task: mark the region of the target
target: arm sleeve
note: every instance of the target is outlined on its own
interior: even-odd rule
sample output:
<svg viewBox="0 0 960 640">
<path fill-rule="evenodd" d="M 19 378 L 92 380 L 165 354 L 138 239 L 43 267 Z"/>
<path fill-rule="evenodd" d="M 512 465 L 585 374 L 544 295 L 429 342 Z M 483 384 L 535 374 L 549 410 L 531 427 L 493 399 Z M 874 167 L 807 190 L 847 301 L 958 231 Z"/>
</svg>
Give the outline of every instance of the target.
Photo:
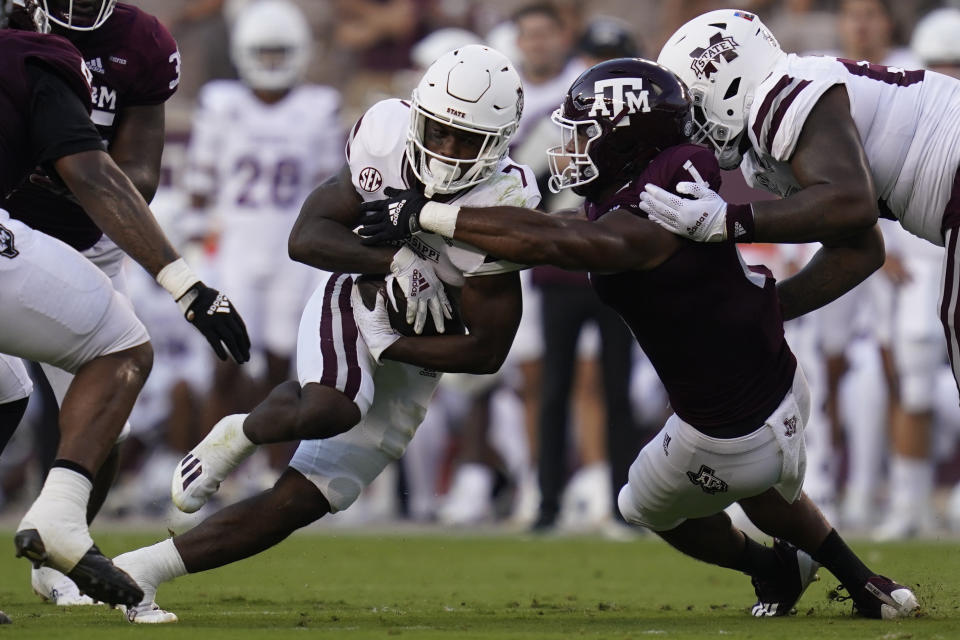
<svg viewBox="0 0 960 640">
<path fill-rule="evenodd" d="M 29 132 L 32 152 L 40 165 L 67 156 L 86 151 L 104 149 L 104 143 L 92 121 L 82 100 L 59 75 L 41 62 L 28 61 L 26 65 L 33 87 L 30 109 Z"/>
</svg>

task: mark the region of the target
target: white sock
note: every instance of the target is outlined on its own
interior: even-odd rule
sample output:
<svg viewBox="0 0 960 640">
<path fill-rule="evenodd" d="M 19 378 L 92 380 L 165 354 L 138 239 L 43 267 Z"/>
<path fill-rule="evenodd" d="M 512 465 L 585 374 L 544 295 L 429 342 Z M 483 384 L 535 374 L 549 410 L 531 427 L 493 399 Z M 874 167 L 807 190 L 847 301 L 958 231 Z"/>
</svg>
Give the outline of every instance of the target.
<svg viewBox="0 0 960 640">
<path fill-rule="evenodd" d="M 150 603 L 154 602 L 158 585 L 184 575 L 188 573 L 171 537 L 151 546 L 145 547 L 117 556 L 114 560 L 115 565 L 127 572 L 137 583 L 144 592 L 144 603 Z"/>
<path fill-rule="evenodd" d="M 55 467 L 50 470 L 41 492 L 19 525 L 17 530 L 36 529 L 40 534 L 53 567 L 67 574 L 93 545 L 86 521 L 86 514 L 92 483 L 87 477 L 75 471 L 61 467 Z"/>
</svg>

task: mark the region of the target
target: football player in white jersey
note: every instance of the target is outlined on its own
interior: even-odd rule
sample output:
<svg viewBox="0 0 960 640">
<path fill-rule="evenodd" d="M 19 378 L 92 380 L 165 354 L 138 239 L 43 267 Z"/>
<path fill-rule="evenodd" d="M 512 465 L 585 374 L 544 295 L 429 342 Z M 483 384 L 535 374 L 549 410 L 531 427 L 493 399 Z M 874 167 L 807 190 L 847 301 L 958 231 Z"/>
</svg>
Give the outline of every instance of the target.
<svg viewBox="0 0 960 640">
<path fill-rule="evenodd" d="M 196 512 L 217 489 L 221 480 L 261 443 L 303 440 L 288 467 L 272 489 L 220 511 L 194 529 L 172 539 L 119 556 L 116 561 L 146 589 L 143 603 L 127 611 L 128 620 L 144 623 L 173 622 L 177 617 L 153 604 L 158 584 L 179 576 L 218 567 L 262 551 L 324 515 L 346 509 L 388 464 L 401 456 L 422 419 L 442 371 L 489 373 L 500 368 L 514 337 L 522 309 L 517 265 L 496 259 L 465 244 L 420 232 L 399 247 L 365 247 L 353 230 L 358 223 L 361 204 L 413 186 L 438 199 L 465 204 L 536 206 L 541 198 L 530 169 L 515 164 L 505 154 L 522 110 L 522 86 L 517 72 L 502 54 L 477 44 L 446 53 L 427 70 L 410 101 L 393 99 L 374 104 L 353 127 L 346 149 L 347 166 L 308 198 L 289 240 L 291 257 L 312 266 L 336 272 L 326 274 L 304 310 L 297 345 L 298 382 L 285 382 L 248 415 L 227 416 L 179 464 L 173 476 L 173 502 L 184 511 Z M 450 306 L 443 287 L 459 300 L 460 316 L 469 334 L 402 337 L 386 320 L 385 298 L 378 294 L 372 312 L 360 298 L 355 281 L 358 273 L 387 274 L 387 287 L 397 282 L 407 298 L 407 320 L 419 334 L 429 313 L 438 332 L 446 328 L 444 313 Z"/>
<path fill-rule="evenodd" d="M 701 15 L 680 28 L 663 47 L 658 60 L 685 80 L 695 98 L 696 140 L 711 144 L 724 168 L 740 167 L 749 183 L 780 195 L 783 199 L 744 205 L 727 204 L 717 194 L 693 184 L 680 185 L 688 200 L 650 188 L 643 205 L 652 218 L 675 233 L 700 241 L 775 242 L 871 243 L 877 245 L 876 268 L 882 263 L 883 250 L 876 231 L 877 214 L 896 218 L 907 231 L 947 249 L 941 266 L 942 284 L 939 309 L 955 378 L 960 379 L 958 232 L 960 221 L 960 81 L 931 71 L 902 69 L 830 57 L 806 57 L 783 53 L 774 37 L 753 13 L 724 9 Z M 805 306 L 813 309 L 846 292 L 868 274 L 849 268 L 841 251 L 834 251 L 831 260 L 821 253 L 799 275 L 808 285 L 803 293 Z"/>
<path fill-rule="evenodd" d="M 186 184 L 194 207 L 207 213 L 211 235 L 217 238 L 216 272 L 229 282 L 235 303 L 254 312 L 245 318 L 252 342 L 265 354 L 266 372 L 250 394 L 238 393 L 238 389 L 249 389 L 252 382 L 236 363 L 218 363 L 211 394 L 204 416 L 208 425 L 227 414 L 250 409 L 271 388 L 288 379 L 300 312 L 316 281 L 316 271 L 289 259 L 286 248 L 287 238 L 303 202 L 313 188 L 339 169 L 338 153 L 344 140 L 339 120 L 340 93 L 329 87 L 302 83 L 312 55 L 312 34 L 302 10 L 287 0 L 263 0 L 241 13 L 231 33 L 232 58 L 242 80 L 214 80 L 202 88 L 192 130 Z"/>
</svg>

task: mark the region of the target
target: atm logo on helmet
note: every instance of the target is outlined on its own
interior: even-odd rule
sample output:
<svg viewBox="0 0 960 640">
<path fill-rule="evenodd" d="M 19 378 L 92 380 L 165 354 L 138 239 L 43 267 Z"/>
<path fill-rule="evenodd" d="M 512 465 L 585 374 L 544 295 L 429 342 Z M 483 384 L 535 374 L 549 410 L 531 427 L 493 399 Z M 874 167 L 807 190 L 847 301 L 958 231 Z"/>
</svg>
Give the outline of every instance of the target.
<svg viewBox="0 0 960 640">
<path fill-rule="evenodd" d="M 739 57 L 735 50 L 739 45 L 730 37 L 721 37 L 721 33 L 716 33 L 711 37 L 707 48 L 697 48 L 689 54 L 692 59 L 691 68 L 699 79 L 705 76 L 708 80 L 711 75 L 717 71 L 717 64 L 722 57 L 727 63 Z"/>
<path fill-rule="evenodd" d="M 614 78 L 594 82 L 594 100 L 589 113 L 590 117 L 604 116 L 612 120 L 615 127 L 630 124 L 629 115 L 639 112 L 650 112 L 649 93 L 643 86 L 643 80 L 636 78 Z M 612 91 L 609 102 L 606 93 L 608 89 Z"/>
</svg>

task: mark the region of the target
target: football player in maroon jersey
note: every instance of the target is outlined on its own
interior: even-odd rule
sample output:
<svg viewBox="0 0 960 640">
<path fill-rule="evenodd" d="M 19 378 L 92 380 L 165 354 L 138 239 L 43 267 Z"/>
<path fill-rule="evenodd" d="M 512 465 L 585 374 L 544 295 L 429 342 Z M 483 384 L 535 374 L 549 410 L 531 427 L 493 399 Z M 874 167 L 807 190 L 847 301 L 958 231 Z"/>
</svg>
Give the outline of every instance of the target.
<svg viewBox="0 0 960 640">
<path fill-rule="evenodd" d="M 149 204 L 159 185 L 161 155 L 164 144 L 164 103 L 178 89 L 180 70 L 180 55 L 175 41 L 165 27 L 154 17 L 129 4 L 108 0 L 48 0 L 37 4 L 52 33 L 68 38 L 79 50 L 91 75 L 92 117 L 109 154 Z M 1 206 L 17 219 L 74 247 L 109 276 L 116 290 L 127 297 L 126 277 L 122 268 L 123 255 L 114 242 L 103 233 L 59 180 L 39 171 L 5 197 Z M 30 582 L 36 594 L 59 605 L 89 604 L 91 599 L 80 596 L 75 586 L 52 568 L 33 569 Z M 119 447 L 114 448 L 95 479 L 87 518 L 91 521 L 102 505 L 119 467 Z M 45 364 L 41 366 L 60 404 L 73 376 L 61 369 Z M 13 0 L 12 26 L 33 30 L 35 26 L 22 0 Z M 130 429 L 128 422 L 119 440 L 125 438 Z"/>
<path fill-rule="evenodd" d="M 644 60 L 625 58 L 594 65 L 574 82 L 553 119 L 562 131 L 562 145 L 549 150 L 552 189 L 572 188 L 587 199 L 581 215 L 550 215 L 512 207 L 470 208 L 432 202 L 414 191 L 392 192 L 394 197 L 364 205 L 369 212 L 361 233 L 371 243 L 401 239 L 422 229 L 474 245 L 500 258 L 526 264 L 549 264 L 588 272 L 601 299 L 621 315 L 658 372 L 675 410 L 658 436 L 640 452 L 618 499 L 625 520 L 651 529 L 676 548 L 697 559 L 750 574 L 758 600 L 751 613 L 759 617 L 788 615 L 822 563 L 844 583 L 861 615 L 886 618 L 909 614 L 919 606 L 911 590 L 871 571 L 857 558 L 802 490 L 806 458 L 802 432 L 809 413 L 809 389 L 783 334 L 783 320 L 808 312 L 790 292 L 791 279 L 777 285 L 766 268 L 745 266 L 734 243 L 697 244 L 681 239 L 646 219 L 638 204 L 648 182 L 673 192 L 682 180 L 718 189 L 721 171 L 709 149 L 686 142 L 691 131 L 691 104 L 685 87 L 668 69 Z M 776 538 L 772 548 L 763 547 L 734 527 L 723 509 L 736 501 L 759 528 Z M 882 256 L 882 248 L 868 247 L 847 257 L 870 267 Z M 357 313 L 361 331 L 382 325 L 382 318 Z"/>
<path fill-rule="evenodd" d="M 0 297 L 7 302 L 0 307 L 0 352 L 53 365 L 76 375 L 62 403 L 58 454 L 40 495 L 19 524 L 15 541 L 18 555 L 64 572 L 90 597 L 111 603 L 137 602 L 143 596 L 138 586 L 99 552 L 89 533 L 86 520 L 92 482 L 118 436 L 152 364 L 152 351 L 146 331 L 105 275 L 74 249 L 14 218 L 0 208 Z M 173 295 L 186 315 L 217 351 L 243 361 L 248 357 L 249 343 L 242 321 L 225 296 L 203 284 L 169 244 L 140 194 L 104 148 L 102 138 L 90 119 L 91 99 L 90 71 L 75 47 L 62 37 L 5 29 L 0 30 L 0 47 L 5 63 L 0 71 L 0 197 L 9 194 L 40 165 L 47 176 L 62 182 L 99 227 Z M 43 5 L 27 0 L 20 15 L 39 30 L 46 32 L 52 19 Z M 3 6 L 0 19 L 9 17 Z"/>
</svg>

